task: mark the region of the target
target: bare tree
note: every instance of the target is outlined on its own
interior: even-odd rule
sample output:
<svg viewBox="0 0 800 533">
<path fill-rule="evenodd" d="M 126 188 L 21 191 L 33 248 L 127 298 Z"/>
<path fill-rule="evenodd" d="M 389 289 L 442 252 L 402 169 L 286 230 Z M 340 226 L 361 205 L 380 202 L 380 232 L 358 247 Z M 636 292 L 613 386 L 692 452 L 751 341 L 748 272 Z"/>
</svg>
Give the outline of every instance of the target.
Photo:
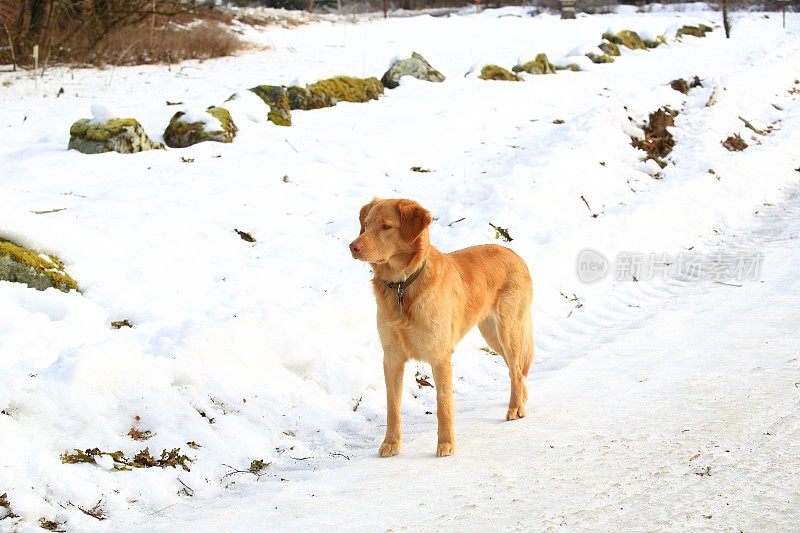
<svg viewBox="0 0 800 533">
<path fill-rule="evenodd" d="M 730 33 L 731 27 L 728 12 L 728 0 L 721 0 L 721 6 L 723 21 L 723 26 L 725 33 L 726 38 L 730 39 Z"/>
</svg>

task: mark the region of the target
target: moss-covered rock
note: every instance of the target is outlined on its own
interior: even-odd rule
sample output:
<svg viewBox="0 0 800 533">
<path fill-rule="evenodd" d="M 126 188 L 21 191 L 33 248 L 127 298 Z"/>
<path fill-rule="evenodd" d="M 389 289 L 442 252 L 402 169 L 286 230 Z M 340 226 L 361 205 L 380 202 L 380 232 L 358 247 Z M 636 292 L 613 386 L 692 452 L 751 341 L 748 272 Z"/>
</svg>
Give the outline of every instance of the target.
<svg viewBox="0 0 800 533">
<path fill-rule="evenodd" d="M 530 74 L 542 75 L 545 74 L 556 74 L 556 69 L 549 61 L 546 54 L 540 53 L 533 60 L 520 65 L 516 65 L 511 69 L 515 72 L 526 72 Z"/>
<path fill-rule="evenodd" d="M 431 66 L 423 56 L 413 51 L 411 58 L 399 60 L 395 61 L 383 76 L 381 80 L 384 87 L 391 89 L 398 87 L 400 79 L 404 76 L 411 76 L 421 80 L 433 82 L 442 82 L 446 79 L 443 74 Z"/>
<path fill-rule="evenodd" d="M 479 78 L 485 80 L 510 81 L 523 81 L 520 77 L 505 68 L 495 65 L 485 65 L 481 70 Z"/>
<path fill-rule="evenodd" d="M 617 44 L 607 40 L 604 40 L 598 47 L 605 55 L 612 56 L 620 56 L 621 54 L 620 50 Z"/>
<path fill-rule="evenodd" d="M 666 37 L 662 35 L 658 35 L 652 40 L 647 39 L 643 39 L 645 46 L 649 49 L 655 48 L 659 46 L 667 43 Z"/>
<path fill-rule="evenodd" d="M 698 26 L 685 25 L 680 28 L 676 33 L 676 38 L 679 38 L 685 35 L 688 35 L 701 38 L 705 37 L 707 32 L 713 31 L 713 28 L 703 24 L 699 24 Z"/>
<path fill-rule="evenodd" d="M 597 64 L 610 63 L 614 63 L 614 58 L 606 54 L 599 54 L 590 52 L 590 53 L 585 54 L 593 63 Z"/>
<path fill-rule="evenodd" d="M 578 64 L 574 63 L 569 63 L 571 64 L 563 65 L 556 65 L 555 67 L 556 71 L 560 71 L 567 70 L 574 72 L 579 72 L 583 69 Z"/>
<path fill-rule="evenodd" d="M 342 76 L 316 82 L 305 87 L 287 87 L 287 99 L 290 109 L 297 109 L 308 110 L 334 106 L 339 102 L 365 102 L 376 99 L 383 93 L 384 88 L 381 82 L 375 77 L 365 78 L 358 78 Z"/>
<path fill-rule="evenodd" d="M 622 30 L 616 34 L 608 33 L 603 34 L 603 38 L 614 44 L 622 45 L 632 50 L 641 49 L 647 49 L 646 45 L 636 32 L 629 30 Z"/>
<path fill-rule="evenodd" d="M 64 264 L 55 256 L 40 253 L 0 238 L 0 280 L 14 282 L 23 283 L 32 288 L 39 290 L 53 287 L 64 292 L 72 290 L 78 290 L 77 282 L 65 272 Z"/>
<path fill-rule="evenodd" d="M 70 137 L 68 149 L 74 149 L 85 154 L 93 154 L 109 152 L 132 153 L 155 149 L 163 149 L 164 145 L 151 140 L 137 120 L 132 118 L 113 118 L 101 123 L 96 123 L 89 119 L 80 119 L 73 124 L 70 129 Z"/>
<path fill-rule="evenodd" d="M 201 142 L 210 141 L 226 143 L 231 143 L 238 130 L 229 113 L 224 107 L 212 106 L 205 111 L 210 116 L 201 120 L 187 121 L 185 112 L 179 111 L 172 118 L 164 133 L 164 140 L 168 146 L 176 148 L 187 147 Z"/>
<path fill-rule="evenodd" d="M 260 85 L 249 89 L 249 90 L 261 98 L 269 107 L 268 120 L 277 125 L 286 126 L 291 126 L 291 114 L 288 96 L 286 88 L 281 86 L 264 85 Z"/>
</svg>

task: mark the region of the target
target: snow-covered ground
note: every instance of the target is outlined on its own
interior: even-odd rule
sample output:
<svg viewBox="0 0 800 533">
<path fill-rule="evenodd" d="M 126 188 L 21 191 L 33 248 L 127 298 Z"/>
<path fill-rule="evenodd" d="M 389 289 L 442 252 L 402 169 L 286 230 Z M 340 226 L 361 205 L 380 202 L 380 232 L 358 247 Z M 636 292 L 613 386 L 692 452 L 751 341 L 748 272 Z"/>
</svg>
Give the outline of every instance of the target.
<svg viewBox="0 0 800 533">
<path fill-rule="evenodd" d="M 0 236 L 59 255 L 83 293 L 42 292 L 0 281 L 0 487 L 17 517 L 0 521 L 1 529 L 25 530 L 51 519 L 69 531 L 167 529 L 180 522 L 202 530 L 278 528 L 530 527 L 790 529 L 798 523 L 798 393 L 800 344 L 797 340 L 797 187 L 800 163 L 800 18 L 790 17 L 785 31 L 776 15 L 742 14 L 729 41 L 719 31 L 648 51 L 625 52 L 615 63 L 513 83 L 482 81 L 469 74 L 489 62 L 509 67 L 544 51 L 557 64 L 596 45 L 607 28 L 670 35 L 684 23 L 715 22 L 711 12 L 602 15 L 567 21 L 505 9 L 476 15 L 328 22 L 247 35 L 270 49 L 206 63 L 126 68 L 49 70 L 44 77 L 0 72 Z M 406 445 L 399 459 L 373 460 L 383 429 L 385 403 L 369 271 L 348 256 L 360 206 L 374 196 L 412 196 L 433 212 L 432 241 L 445 251 L 497 239 L 490 223 L 507 228 L 534 275 L 537 359 L 530 380 L 529 418 L 501 424 L 509 384 L 502 361 L 485 353 L 478 334 L 467 336 L 454 356 L 459 453 L 451 459 L 433 460 L 435 395 L 413 379 L 426 366 L 409 364 L 403 408 Z M 230 108 L 241 131 L 232 144 L 205 143 L 187 149 L 89 156 L 66 150 L 69 126 L 95 104 L 138 119 L 157 140 L 176 109 L 220 104 L 232 94 L 257 84 L 313 81 L 333 75 L 381 76 L 393 58 L 417 50 L 448 77 L 441 85 L 409 79 L 377 101 L 294 114 L 290 129 L 266 122 L 266 110 L 243 98 Z M 656 254 L 680 261 L 688 251 L 709 258 L 707 274 L 725 258 L 760 258 L 760 279 L 682 280 L 672 272 L 650 279 L 581 284 L 575 271 L 576 256 L 588 246 L 607 256 Z M 151 468 L 112 472 L 110 465 L 61 464 L 62 452 L 93 448 L 126 453 L 179 449 L 193 459 L 191 470 Z M 677 144 L 664 170 L 645 163 L 629 139 L 649 113 L 666 104 L 679 112 L 672 131 Z M 671 80 L 697 75 L 704 85 L 685 96 L 668 87 Z M 752 146 L 741 152 L 727 152 L 720 141 L 737 132 Z M 270 464 L 257 476 L 245 471 L 255 458 Z M 146 442 L 130 439 L 130 428 L 154 433 Z M 114 330 L 109 323 L 125 318 L 135 327 Z M 756 136 L 739 117 L 772 133 Z M 98 503 L 107 521 L 85 515 Z M 250 232 L 257 242 L 242 241 L 235 229 Z"/>
</svg>

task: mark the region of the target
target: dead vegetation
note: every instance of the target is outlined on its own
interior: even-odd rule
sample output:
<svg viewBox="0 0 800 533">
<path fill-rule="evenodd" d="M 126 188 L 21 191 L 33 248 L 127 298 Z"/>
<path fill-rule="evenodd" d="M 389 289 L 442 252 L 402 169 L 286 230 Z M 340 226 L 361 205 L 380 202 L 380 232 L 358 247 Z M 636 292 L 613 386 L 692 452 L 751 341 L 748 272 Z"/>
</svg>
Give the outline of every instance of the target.
<svg viewBox="0 0 800 533">
<path fill-rule="evenodd" d="M 690 89 L 698 87 L 702 87 L 702 83 L 698 76 L 694 76 L 694 77 L 688 80 L 681 78 L 679 78 L 670 82 L 670 87 L 674 90 L 686 95 Z"/>
<path fill-rule="evenodd" d="M 45 530 L 57 532 L 65 532 L 64 523 L 53 520 L 49 520 L 44 518 L 40 518 L 39 525 L 40 528 Z"/>
<path fill-rule="evenodd" d="M 38 65 L 44 68 L 53 64 L 94 65 L 122 65 L 180 61 L 186 59 L 204 59 L 229 55 L 245 47 L 244 43 L 228 28 L 234 17 L 228 10 L 216 9 L 211 6 L 170 0 L 94 0 L 88 3 L 69 0 L 3 0 L 0 4 L 0 28 L 3 45 L 0 49 L 0 63 L 22 68 L 32 68 L 37 62 L 32 53 L 34 46 L 38 48 Z"/>
<path fill-rule="evenodd" d="M 730 151 L 742 151 L 748 147 L 748 145 L 737 132 L 736 134 L 730 136 L 722 142 L 723 147 Z"/>
<path fill-rule="evenodd" d="M 164 449 L 159 458 L 153 457 L 148 448 L 142 450 L 129 459 L 124 455 L 122 451 L 104 452 L 97 448 L 84 450 L 74 449 L 74 453 L 64 452 L 61 456 L 62 463 L 69 464 L 77 464 L 81 463 L 96 464 L 99 457 L 105 455 L 113 459 L 114 469 L 126 471 L 135 468 L 143 468 L 158 467 L 165 468 L 169 466 L 175 468 L 179 466 L 186 471 L 190 471 L 189 465 L 194 461 L 186 455 L 180 453 L 180 447 L 169 450 Z"/>
<path fill-rule="evenodd" d="M 648 122 L 642 126 L 644 133 L 644 138 L 632 138 L 631 145 L 646 152 L 648 158 L 653 160 L 663 169 L 667 163 L 663 160 L 673 149 L 675 142 L 667 128 L 674 126 L 674 120 L 678 112 L 666 107 L 662 107 L 649 115 Z"/>
<path fill-rule="evenodd" d="M 92 517 L 100 521 L 106 520 L 108 517 L 102 507 L 102 500 L 98 500 L 98 501 L 92 508 L 86 509 L 80 506 L 75 506 L 82 512 L 88 516 Z"/>
<path fill-rule="evenodd" d="M 489 224 L 495 231 L 495 238 L 499 240 L 501 239 L 505 242 L 510 242 L 514 240 L 510 235 L 508 229 L 489 223 Z"/>
<path fill-rule="evenodd" d="M 4 494 L 0 494 L 0 519 L 11 518 L 15 518 L 18 516 L 12 512 L 10 508 L 10 503 L 7 493 L 2 493 Z"/>
</svg>

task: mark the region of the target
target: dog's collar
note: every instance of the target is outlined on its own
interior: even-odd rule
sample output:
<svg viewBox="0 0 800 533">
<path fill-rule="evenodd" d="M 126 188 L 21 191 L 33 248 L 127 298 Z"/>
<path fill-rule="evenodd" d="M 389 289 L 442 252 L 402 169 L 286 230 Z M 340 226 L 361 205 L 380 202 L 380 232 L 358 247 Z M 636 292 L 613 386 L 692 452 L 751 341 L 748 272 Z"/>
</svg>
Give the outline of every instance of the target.
<svg viewBox="0 0 800 533">
<path fill-rule="evenodd" d="M 427 257 L 418 270 L 417 270 L 404 281 L 398 282 L 384 282 L 389 288 L 395 290 L 397 293 L 397 298 L 402 311 L 404 300 L 404 292 L 420 275 L 424 269 L 427 263 Z"/>
</svg>

